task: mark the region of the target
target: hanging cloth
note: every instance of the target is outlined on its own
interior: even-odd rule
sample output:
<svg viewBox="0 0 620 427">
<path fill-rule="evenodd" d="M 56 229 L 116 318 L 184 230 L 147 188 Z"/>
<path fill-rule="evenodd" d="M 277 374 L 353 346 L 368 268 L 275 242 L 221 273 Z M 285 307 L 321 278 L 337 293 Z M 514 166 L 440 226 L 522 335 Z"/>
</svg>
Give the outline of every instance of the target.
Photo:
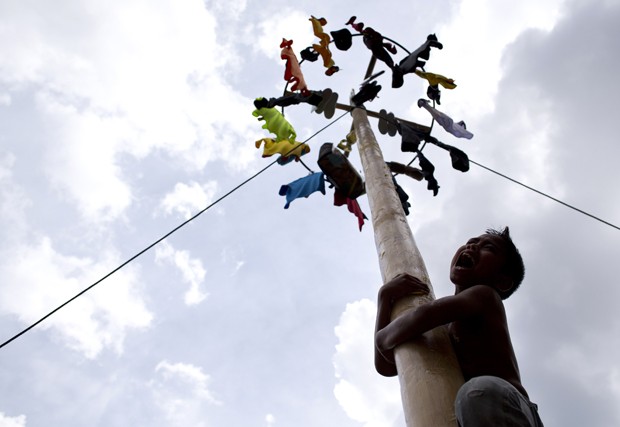
<svg viewBox="0 0 620 427">
<path fill-rule="evenodd" d="M 346 204 L 349 211 L 355 215 L 358 219 L 358 224 L 360 232 L 364 224 L 364 220 L 368 218 L 365 215 L 362 211 L 356 199 L 351 199 L 337 189 L 336 189 L 334 193 L 334 206 L 341 206 Z"/>
<path fill-rule="evenodd" d="M 462 138 L 470 139 L 474 136 L 471 132 L 467 131 L 465 124 L 463 121 L 454 124 L 454 120 L 444 113 L 437 110 L 429 105 L 429 101 L 424 99 L 418 99 L 418 106 L 425 108 L 442 127 L 448 132 L 457 137 Z"/>
<path fill-rule="evenodd" d="M 307 198 L 314 192 L 319 191 L 325 196 L 325 183 L 324 174 L 321 172 L 316 172 L 285 185 L 282 185 L 279 191 L 279 195 L 286 196 L 286 203 L 283 209 L 288 209 L 292 201 L 302 197 Z"/>
</svg>

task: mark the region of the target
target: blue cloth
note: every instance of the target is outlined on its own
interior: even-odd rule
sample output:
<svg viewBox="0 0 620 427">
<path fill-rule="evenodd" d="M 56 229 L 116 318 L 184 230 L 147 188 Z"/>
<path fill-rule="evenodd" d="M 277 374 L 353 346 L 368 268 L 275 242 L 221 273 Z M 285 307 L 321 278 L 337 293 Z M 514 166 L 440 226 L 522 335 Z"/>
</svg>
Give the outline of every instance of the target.
<svg viewBox="0 0 620 427">
<path fill-rule="evenodd" d="M 282 185 L 279 191 L 279 195 L 286 196 L 287 202 L 283 208 L 288 209 L 292 201 L 298 198 L 304 197 L 306 198 L 314 192 L 319 191 L 325 195 L 325 185 L 324 174 L 321 172 L 316 172 L 292 182 L 286 185 Z"/>
<path fill-rule="evenodd" d="M 531 402 L 510 383 L 498 377 L 490 376 L 481 376 L 470 379 L 458 391 L 455 403 L 455 409 L 458 425 L 462 427 L 509 426 L 516 427 L 544 427 L 538 415 L 537 405 Z"/>
</svg>

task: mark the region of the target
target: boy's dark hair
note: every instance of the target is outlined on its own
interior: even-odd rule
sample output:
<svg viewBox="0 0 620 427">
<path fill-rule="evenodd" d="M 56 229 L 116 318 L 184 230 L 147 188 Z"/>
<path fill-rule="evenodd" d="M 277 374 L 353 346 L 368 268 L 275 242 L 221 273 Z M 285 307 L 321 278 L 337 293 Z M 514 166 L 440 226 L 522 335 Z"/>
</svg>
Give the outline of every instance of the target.
<svg viewBox="0 0 620 427">
<path fill-rule="evenodd" d="M 518 250 L 512 240 L 509 233 L 509 227 L 507 226 L 500 230 L 492 229 L 485 230 L 487 234 L 499 237 L 502 239 L 505 245 L 506 259 L 506 263 L 504 267 L 504 271 L 513 281 L 513 286 L 507 291 L 498 291 L 502 299 L 508 298 L 520 285 L 523 280 L 525 271 L 523 260 Z"/>
</svg>

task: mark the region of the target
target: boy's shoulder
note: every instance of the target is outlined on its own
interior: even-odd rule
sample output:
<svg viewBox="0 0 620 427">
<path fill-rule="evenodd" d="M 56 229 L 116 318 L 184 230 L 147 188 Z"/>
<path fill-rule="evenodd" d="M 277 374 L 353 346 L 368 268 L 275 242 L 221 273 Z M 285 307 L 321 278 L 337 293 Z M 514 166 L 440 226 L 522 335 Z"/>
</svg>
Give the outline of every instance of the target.
<svg viewBox="0 0 620 427">
<path fill-rule="evenodd" d="M 494 303 L 503 306 L 503 301 L 498 291 L 492 286 L 479 284 L 481 285 L 475 285 L 459 291 L 453 297 L 463 300 L 466 303 Z"/>
</svg>

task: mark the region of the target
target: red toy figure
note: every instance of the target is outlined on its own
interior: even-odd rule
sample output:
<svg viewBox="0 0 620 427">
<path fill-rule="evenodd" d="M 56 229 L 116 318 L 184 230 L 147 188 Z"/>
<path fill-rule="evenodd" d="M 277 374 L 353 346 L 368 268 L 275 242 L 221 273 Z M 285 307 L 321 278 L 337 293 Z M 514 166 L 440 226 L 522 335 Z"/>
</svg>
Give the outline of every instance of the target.
<svg viewBox="0 0 620 427">
<path fill-rule="evenodd" d="M 282 42 L 280 46 L 282 49 L 280 58 L 286 60 L 286 65 L 284 78 L 288 83 L 292 83 L 291 90 L 292 91 L 300 90 L 304 96 L 308 96 L 310 93 L 308 89 L 297 58 L 291 47 L 293 40 L 287 40 L 283 38 Z"/>
</svg>

